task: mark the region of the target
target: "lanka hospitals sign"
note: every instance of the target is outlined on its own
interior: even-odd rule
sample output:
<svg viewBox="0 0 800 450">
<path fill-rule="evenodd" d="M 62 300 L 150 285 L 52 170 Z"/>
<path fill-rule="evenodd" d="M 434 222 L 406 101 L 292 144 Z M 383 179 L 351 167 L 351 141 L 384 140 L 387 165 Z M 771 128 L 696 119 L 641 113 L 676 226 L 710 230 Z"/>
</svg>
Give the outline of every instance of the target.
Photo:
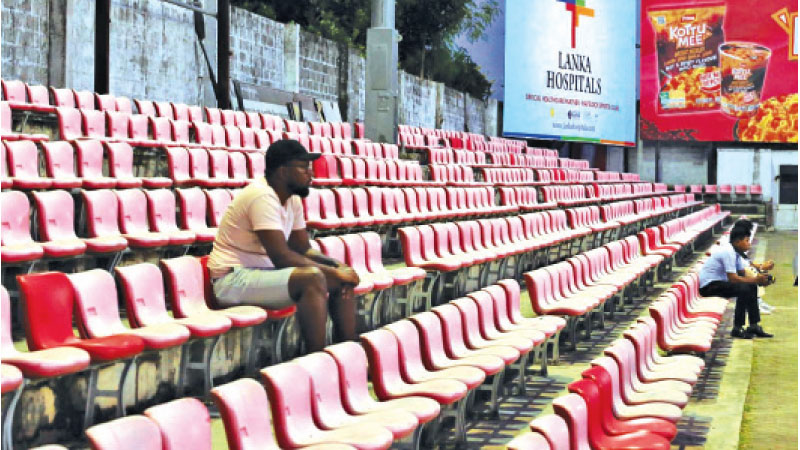
<svg viewBox="0 0 800 450">
<path fill-rule="evenodd" d="M 622 145 L 633 145 L 635 139 L 636 53 L 636 3 L 631 1 L 595 0 L 508 0 L 506 6 L 504 136 L 595 142 Z"/>
</svg>

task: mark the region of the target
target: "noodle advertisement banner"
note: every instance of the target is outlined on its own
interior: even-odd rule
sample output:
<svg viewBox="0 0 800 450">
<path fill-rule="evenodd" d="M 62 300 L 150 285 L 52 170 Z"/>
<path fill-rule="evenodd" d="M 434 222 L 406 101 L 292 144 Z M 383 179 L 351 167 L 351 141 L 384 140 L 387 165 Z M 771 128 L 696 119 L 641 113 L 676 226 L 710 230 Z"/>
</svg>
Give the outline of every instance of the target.
<svg viewBox="0 0 800 450">
<path fill-rule="evenodd" d="M 661 140 L 768 142 L 797 142 L 798 73 L 797 4 L 796 0 L 740 0 L 688 1 L 642 0 L 641 17 L 641 75 L 640 98 L 642 139 Z"/>
<path fill-rule="evenodd" d="M 508 136 L 590 142 L 632 146 L 636 138 L 636 1 L 604 0 L 506 0 L 505 86 L 503 134 Z"/>
</svg>

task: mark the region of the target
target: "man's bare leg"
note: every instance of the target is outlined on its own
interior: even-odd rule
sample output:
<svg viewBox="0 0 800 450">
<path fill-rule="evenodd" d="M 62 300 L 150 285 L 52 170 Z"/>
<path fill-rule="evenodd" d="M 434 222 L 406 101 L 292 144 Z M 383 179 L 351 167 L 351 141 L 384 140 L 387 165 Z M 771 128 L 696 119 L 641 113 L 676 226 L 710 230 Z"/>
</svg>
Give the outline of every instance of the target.
<svg viewBox="0 0 800 450">
<path fill-rule="evenodd" d="M 289 280 L 289 291 L 291 298 L 295 301 L 297 309 L 296 314 L 302 336 L 306 345 L 307 352 L 311 353 L 323 350 L 325 345 L 327 310 L 326 306 L 328 294 L 326 279 L 322 271 L 315 267 L 298 267 L 293 270 Z"/>
<path fill-rule="evenodd" d="M 356 328 L 356 297 L 353 291 L 353 287 L 349 285 L 343 285 L 336 289 L 332 289 L 330 292 L 328 305 L 333 323 L 334 337 L 334 342 L 357 341 Z"/>
</svg>

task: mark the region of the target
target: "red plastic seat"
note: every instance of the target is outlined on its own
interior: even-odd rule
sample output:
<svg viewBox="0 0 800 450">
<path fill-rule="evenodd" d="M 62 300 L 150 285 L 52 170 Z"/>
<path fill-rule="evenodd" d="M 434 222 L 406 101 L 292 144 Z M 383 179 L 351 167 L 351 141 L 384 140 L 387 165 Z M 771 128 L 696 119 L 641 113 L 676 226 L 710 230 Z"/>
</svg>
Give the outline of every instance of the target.
<svg viewBox="0 0 800 450">
<path fill-rule="evenodd" d="M 75 337 L 72 327 L 72 312 L 74 308 L 74 295 L 72 287 L 66 275 L 58 272 L 44 273 L 18 276 L 18 281 L 20 286 L 28 347 L 33 350 L 39 350 L 63 346 L 77 347 L 88 352 L 93 362 L 107 363 L 127 359 L 126 368 L 129 363 L 129 358 L 141 353 L 144 348 L 144 343 L 141 338 L 129 335 L 116 335 L 107 337 L 90 339 L 80 339 Z M 92 405 L 87 405 L 86 427 L 91 421 Z M 96 392 L 96 372 L 89 386 L 90 392 Z M 121 387 L 125 377 L 121 378 L 117 393 L 118 402 L 121 402 Z M 123 405 L 118 403 L 118 413 L 122 413 Z"/>
<path fill-rule="evenodd" d="M 196 235 L 193 231 L 183 230 L 179 229 L 176 222 L 176 202 L 175 197 L 172 191 L 165 189 L 144 191 L 147 199 L 148 211 L 148 215 L 150 223 L 150 228 L 154 231 L 168 236 L 169 240 L 169 245 L 186 245 L 193 244 L 196 240 Z"/>
<path fill-rule="evenodd" d="M 243 179 L 236 180 L 230 178 L 229 171 L 229 159 L 228 152 L 224 150 L 209 150 L 208 153 L 209 157 L 210 179 L 220 185 L 235 187 L 243 186 L 247 182 Z"/>
<path fill-rule="evenodd" d="M 649 371 L 647 369 L 639 370 L 633 345 L 628 339 L 619 339 L 604 350 L 604 354 L 613 358 L 620 369 L 620 391 L 627 404 L 638 404 L 650 402 L 657 402 L 670 403 L 682 408 L 687 404 L 692 390 L 692 384 L 678 380 Z"/>
<path fill-rule="evenodd" d="M 337 365 L 332 356 L 324 352 L 318 352 L 297 358 L 293 362 L 301 367 L 311 379 L 312 404 L 312 410 L 315 422 L 321 429 L 333 429 L 345 426 L 382 427 L 393 433 L 393 439 L 397 440 L 409 435 L 416 429 L 419 423 L 415 415 L 402 409 L 388 409 L 362 414 L 351 414 L 344 408 Z"/>
<path fill-rule="evenodd" d="M 194 450 L 212 450 L 210 417 L 206 405 L 194 398 L 183 398 L 145 409 L 144 415 L 157 424 L 160 430 L 164 449 L 171 449 L 190 448 Z"/>
<path fill-rule="evenodd" d="M 94 93 L 95 98 L 98 111 L 117 111 L 117 106 L 116 97 L 112 95 L 108 94 L 102 94 Z"/>
<path fill-rule="evenodd" d="M 87 368 L 90 362 L 90 355 L 85 351 L 77 348 L 65 347 L 56 347 L 36 351 L 20 352 L 14 346 L 11 331 L 11 312 L 9 296 L 5 287 L 0 287 L 0 294 L 2 326 L 0 328 L 2 343 L 0 356 L 5 364 L 10 364 L 21 370 L 23 375 L 28 378 L 54 377 L 78 372 Z"/>
<path fill-rule="evenodd" d="M 373 285 L 373 289 L 378 290 L 390 288 L 394 283 L 394 277 L 391 276 L 384 272 L 371 272 L 367 266 L 367 254 L 365 242 L 360 234 L 349 234 L 338 237 L 344 242 L 345 251 L 345 262 L 358 273 L 360 279 L 370 281 Z"/>
<path fill-rule="evenodd" d="M 51 187 L 53 180 L 40 177 L 38 170 L 39 165 L 38 150 L 35 142 L 28 140 L 22 140 L 18 141 L 7 141 L 2 144 L 6 146 L 6 153 L 8 160 L 8 166 L 9 174 L 13 179 L 13 187 L 19 189 L 45 189 Z"/>
<path fill-rule="evenodd" d="M 568 385 L 569 391 L 581 396 L 586 403 L 590 414 L 590 420 L 597 420 L 605 433 L 611 436 L 623 435 L 643 430 L 663 437 L 670 441 L 677 435 L 677 427 L 673 422 L 653 417 L 647 417 L 628 419 L 618 419 L 614 414 L 610 392 L 602 392 L 595 380 L 587 376 Z M 590 374 L 598 374 L 602 369 L 598 367 L 594 367 L 584 372 Z"/>
<path fill-rule="evenodd" d="M 25 194 L 18 191 L 2 191 L 0 195 L 0 203 L 2 210 L 2 232 L 0 236 L 2 243 L 0 247 L 0 256 L 4 264 L 35 261 L 43 257 L 44 250 L 41 244 L 34 242 L 31 236 L 30 217 L 30 204 Z"/>
<path fill-rule="evenodd" d="M 209 177 L 209 152 L 203 148 L 192 148 L 188 150 L 190 162 L 190 171 L 194 184 L 205 187 L 222 187 L 227 185 L 227 180 L 223 179 L 224 178 L 213 179 Z M 227 175 L 227 166 L 226 168 L 226 177 Z"/>
<path fill-rule="evenodd" d="M 83 124 L 84 136 L 92 139 L 105 140 L 107 139 L 106 128 L 106 114 L 102 111 L 82 109 L 81 112 L 81 119 Z"/>
<path fill-rule="evenodd" d="M 42 147 L 44 152 L 46 173 L 48 177 L 52 178 L 52 188 L 61 189 L 70 189 L 79 187 L 84 183 L 82 179 L 75 176 L 75 153 L 71 143 L 64 141 L 43 142 Z"/>
<path fill-rule="evenodd" d="M 553 407 L 557 415 L 561 416 L 567 423 L 570 433 L 571 448 L 579 449 L 584 448 L 632 450 L 647 449 L 670 449 L 669 441 L 661 436 L 649 433 L 645 431 L 639 431 L 628 434 L 613 436 L 606 435 L 599 422 L 594 415 L 590 416 L 586 403 L 581 396 L 573 393 L 557 398 L 553 402 Z"/>
<path fill-rule="evenodd" d="M 414 267 L 405 267 L 388 270 L 383 266 L 381 249 L 382 247 L 380 236 L 375 232 L 368 232 L 359 234 L 364 241 L 366 247 L 367 261 L 366 260 L 367 267 L 371 273 L 384 273 L 393 278 L 395 285 L 401 285 L 425 278 L 426 272 L 422 269 Z"/>
<path fill-rule="evenodd" d="M 83 203 L 86 211 L 86 221 L 87 231 L 90 238 L 103 238 L 109 240 L 114 239 L 120 242 L 124 241 L 127 248 L 127 240 L 122 236 L 118 226 L 119 208 L 118 200 L 112 191 L 105 189 L 92 191 L 82 190 Z"/>
<path fill-rule="evenodd" d="M 92 450 L 159 450 L 163 448 L 161 433 L 157 423 L 144 416 L 132 415 L 90 427 L 86 431 Z"/>
<path fill-rule="evenodd" d="M 337 216 L 335 197 L 333 191 L 326 189 L 313 189 L 312 187 L 308 196 L 302 199 L 304 208 L 307 226 L 311 228 L 326 229 L 335 229 L 343 226 L 348 227 L 355 225 L 357 222 L 356 218 L 349 220 L 347 224 L 342 224 L 341 219 Z"/>
<path fill-rule="evenodd" d="M 389 448 L 393 439 L 393 434 L 385 428 L 373 425 L 366 427 L 362 425 L 353 425 L 327 430 L 320 429 L 314 420 L 311 380 L 308 374 L 297 364 L 290 362 L 270 366 L 261 371 L 270 401 L 276 436 L 281 448 L 291 448 L 324 443 L 345 443 L 364 450 Z"/>
<path fill-rule="evenodd" d="M 89 271 L 67 275 L 73 288 L 75 297 L 78 328 L 82 337 L 86 339 L 99 338 L 118 335 L 133 335 L 142 339 L 147 350 L 158 350 L 178 346 L 189 340 L 190 334 L 188 329 L 176 323 L 164 323 L 129 329 L 124 327 L 120 319 L 117 303 L 116 286 L 112 275 L 107 271 L 100 269 L 94 269 Z M 105 295 L 96 295 L 102 291 Z"/>
</svg>

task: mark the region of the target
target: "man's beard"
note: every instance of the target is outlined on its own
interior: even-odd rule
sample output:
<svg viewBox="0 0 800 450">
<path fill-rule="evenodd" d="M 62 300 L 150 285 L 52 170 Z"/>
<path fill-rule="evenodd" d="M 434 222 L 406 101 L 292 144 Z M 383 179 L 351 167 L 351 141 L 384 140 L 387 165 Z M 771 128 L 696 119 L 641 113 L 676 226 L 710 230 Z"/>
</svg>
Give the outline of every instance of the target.
<svg viewBox="0 0 800 450">
<path fill-rule="evenodd" d="M 306 198 L 310 193 L 310 189 L 309 186 L 292 186 L 291 189 L 292 194 L 297 195 L 302 198 Z"/>
</svg>

